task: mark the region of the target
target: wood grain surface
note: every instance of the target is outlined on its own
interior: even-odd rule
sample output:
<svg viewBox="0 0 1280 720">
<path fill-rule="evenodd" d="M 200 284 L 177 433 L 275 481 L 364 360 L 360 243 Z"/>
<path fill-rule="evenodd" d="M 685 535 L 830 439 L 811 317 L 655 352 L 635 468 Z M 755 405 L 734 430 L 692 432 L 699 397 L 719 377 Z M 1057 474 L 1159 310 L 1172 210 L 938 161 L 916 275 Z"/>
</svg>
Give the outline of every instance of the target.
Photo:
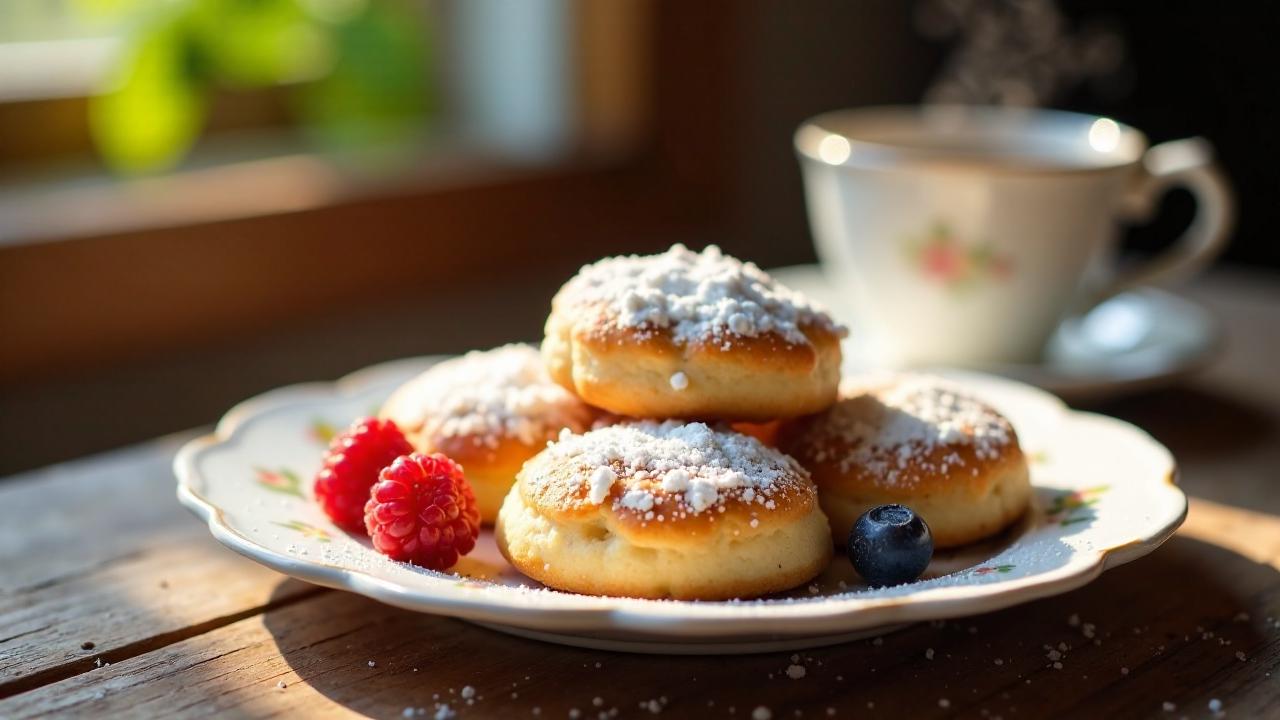
<svg viewBox="0 0 1280 720">
<path fill-rule="evenodd" d="M 462 622 L 390 608 L 352 594 L 316 588 L 282 577 L 224 549 L 175 501 L 169 462 L 182 436 L 34 472 L 0 483 L 0 718 L 106 715 L 200 717 L 434 716 L 441 702 L 459 717 L 636 717 L 640 716 L 749 718 L 761 706 L 774 718 L 857 717 L 1264 717 L 1280 716 L 1280 381 L 1273 369 L 1280 291 L 1277 284 L 1218 274 L 1190 291 L 1222 317 L 1230 334 L 1229 349 L 1214 368 L 1185 386 L 1105 405 L 1100 409 L 1136 421 L 1174 449 L 1192 505 L 1187 523 L 1165 547 L 1072 593 L 969 619 L 916 626 L 877 638 L 819 650 L 730 657 L 661 657 L 572 649 L 511 637 Z M 791 665 L 803 667 L 803 678 L 787 674 Z"/>
</svg>

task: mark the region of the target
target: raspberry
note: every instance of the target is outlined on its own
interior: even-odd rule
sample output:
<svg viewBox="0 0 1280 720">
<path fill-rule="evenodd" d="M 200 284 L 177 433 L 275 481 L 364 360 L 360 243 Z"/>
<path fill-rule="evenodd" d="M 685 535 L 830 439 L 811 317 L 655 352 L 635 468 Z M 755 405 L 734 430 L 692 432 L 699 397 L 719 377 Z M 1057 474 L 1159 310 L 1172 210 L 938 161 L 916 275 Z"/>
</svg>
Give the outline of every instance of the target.
<svg viewBox="0 0 1280 720">
<path fill-rule="evenodd" d="M 444 570 L 453 566 L 459 558 L 472 550 L 479 532 L 480 518 L 473 492 L 459 465 L 445 455 L 437 453 L 429 455 L 416 453 L 398 458 L 388 467 L 382 470 L 365 507 L 365 523 L 375 548 L 395 560 L 408 561 L 426 568 Z"/>
<path fill-rule="evenodd" d="M 364 506 L 369 497 L 370 487 L 377 481 L 379 471 L 393 462 L 398 456 L 410 453 L 414 450 L 393 421 L 365 418 L 355 422 L 352 426 L 332 439 L 323 459 L 323 467 L 315 477 L 314 494 L 326 514 L 338 526 L 353 532 L 364 532 Z"/>
</svg>

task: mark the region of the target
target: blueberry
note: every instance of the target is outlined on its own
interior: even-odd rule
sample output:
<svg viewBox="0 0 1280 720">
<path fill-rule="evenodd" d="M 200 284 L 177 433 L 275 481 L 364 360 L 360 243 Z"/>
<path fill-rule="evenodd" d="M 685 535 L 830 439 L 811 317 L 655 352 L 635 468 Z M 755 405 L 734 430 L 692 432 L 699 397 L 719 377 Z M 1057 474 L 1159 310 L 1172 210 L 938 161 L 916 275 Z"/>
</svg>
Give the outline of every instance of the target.
<svg viewBox="0 0 1280 720">
<path fill-rule="evenodd" d="M 902 584 L 918 579 L 930 562 L 933 552 L 933 539 L 928 525 L 911 509 L 900 504 L 876 506 L 859 517 L 850 533 L 848 543 L 848 555 L 855 569 L 869 585 L 875 587 Z"/>
</svg>

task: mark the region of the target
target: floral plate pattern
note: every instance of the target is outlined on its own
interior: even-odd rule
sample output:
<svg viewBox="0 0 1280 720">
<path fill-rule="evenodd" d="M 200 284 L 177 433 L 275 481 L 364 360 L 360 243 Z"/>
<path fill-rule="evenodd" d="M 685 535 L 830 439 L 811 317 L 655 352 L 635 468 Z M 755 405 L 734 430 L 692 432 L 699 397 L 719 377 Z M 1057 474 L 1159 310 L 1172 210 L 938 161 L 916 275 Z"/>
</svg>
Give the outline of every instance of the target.
<svg viewBox="0 0 1280 720">
<path fill-rule="evenodd" d="M 515 572 L 501 557 L 488 530 L 484 531 L 476 550 L 446 574 L 391 561 L 375 552 L 368 542 L 333 526 L 311 499 L 310 479 L 318 468 L 323 447 L 334 431 L 377 406 L 395 387 L 441 358 L 419 358 L 374 366 L 334 383 L 292 386 L 272 391 L 234 407 L 210 434 L 185 445 L 174 460 L 180 502 L 206 521 L 219 542 L 273 569 L 315 584 L 353 591 L 398 607 L 458 617 L 509 633 L 580 646 L 647 652 L 714 653 L 771 651 L 838 643 L 909 623 L 977 614 L 1076 589 L 1105 570 L 1149 553 L 1170 536 L 1186 516 L 1187 500 L 1175 484 L 1176 468 L 1169 451 L 1139 429 L 1109 417 L 1071 411 L 1053 396 L 1019 383 L 978 374 L 956 373 L 953 377 L 1010 417 L 1032 462 L 1033 508 L 1021 522 L 996 539 L 936 556 L 922 581 L 892 588 L 870 589 L 860 583 L 839 552 L 826 572 L 807 587 L 758 601 L 684 602 L 584 596 L 547 589 Z"/>
</svg>

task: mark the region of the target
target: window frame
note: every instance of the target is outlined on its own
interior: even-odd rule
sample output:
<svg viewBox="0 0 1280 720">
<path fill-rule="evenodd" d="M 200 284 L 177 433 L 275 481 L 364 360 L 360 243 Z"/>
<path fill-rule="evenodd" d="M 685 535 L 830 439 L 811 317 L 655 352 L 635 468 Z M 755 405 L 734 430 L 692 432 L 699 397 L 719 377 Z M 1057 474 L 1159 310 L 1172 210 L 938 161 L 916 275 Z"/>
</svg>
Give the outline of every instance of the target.
<svg viewBox="0 0 1280 720">
<path fill-rule="evenodd" d="M 484 273 L 491 267 L 530 269 L 618 252 L 656 249 L 676 237 L 716 238 L 727 224 L 735 20 L 732 3 L 625 0 L 579 16 L 579 50 L 612 72 L 582 81 L 584 117 L 603 119 L 587 131 L 588 144 L 567 162 L 553 167 L 496 166 L 464 183 L 422 183 L 343 194 L 308 205 L 79 237 L 0 245 L 0 324 L 6 339 L 0 352 L 0 386 L 51 380 L 262 333 L 359 298 L 368 303 L 392 299 L 401 287 L 427 287 L 434 279 Z M 626 35 L 642 23 L 641 42 L 618 42 L 618 57 L 633 67 L 605 63 L 610 47 L 601 37 Z M 616 82 L 633 82 L 631 91 L 620 92 Z M 605 3 L 582 3 L 582 8 L 601 8 Z"/>
</svg>

